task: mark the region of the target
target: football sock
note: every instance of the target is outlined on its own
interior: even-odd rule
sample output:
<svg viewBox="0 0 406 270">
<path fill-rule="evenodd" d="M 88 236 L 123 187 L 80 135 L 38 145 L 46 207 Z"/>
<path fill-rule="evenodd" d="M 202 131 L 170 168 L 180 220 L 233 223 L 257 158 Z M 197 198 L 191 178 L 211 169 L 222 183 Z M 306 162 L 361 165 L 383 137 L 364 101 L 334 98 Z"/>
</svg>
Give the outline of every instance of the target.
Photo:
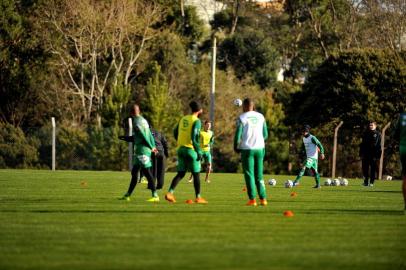
<svg viewBox="0 0 406 270">
<path fill-rule="evenodd" d="M 186 174 L 186 172 L 184 171 L 180 172 L 179 171 L 172 181 L 170 186 L 169 191 L 171 193 L 173 193 L 176 187 L 180 181 Z"/>
<path fill-rule="evenodd" d="M 305 169 L 302 168 L 294 181 L 297 182 L 299 181 L 304 174 L 305 173 Z"/>
<path fill-rule="evenodd" d="M 200 197 L 200 174 L 199 172 L 195 172 L 191 174 L 193 174 L 194 184 L 194 186 L 196 198 Z"/>
</svg>

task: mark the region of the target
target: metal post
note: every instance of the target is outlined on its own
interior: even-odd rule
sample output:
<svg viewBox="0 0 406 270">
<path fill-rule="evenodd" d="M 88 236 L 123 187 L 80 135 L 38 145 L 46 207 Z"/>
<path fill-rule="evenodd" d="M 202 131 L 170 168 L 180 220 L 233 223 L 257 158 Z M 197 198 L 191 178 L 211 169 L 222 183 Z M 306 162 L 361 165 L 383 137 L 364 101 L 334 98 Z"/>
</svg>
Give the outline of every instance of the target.
<svg viewBox="0 0 406 270">
<path fill-rule="evenodd" d="M 343 122 L 342 120 L 335 129 L 334 134 L 333 152 L 333 157 L 332 172 L 332 176 L 333 180 L 335 178 L 336 168 L 336 159 L 337 147 L 337 143 L 338 131 L 341 126 L 342 126 Z"/>
<path fill-rule="evenodd" d="M 379 175 L 378 179 L 382 180 L 383 166 L 384 153 L 385 137 L 385 133 L 387 128 L 389 127 L 390 123 L 389 121 L 384 127 L 382 131 L 381 144 L 381 151 L 382 151 L 380 159 L 379 168 Z"/>
<path fill-rule="evenodd" d="M 129 155 L 128 157 L 129 163 L 128 167 L 131 172 L 132 169 L 133 160 L 132 162 L 133 155 L 133 144 L 134 143 L 130 142 L 128 152 L 129 150 Z M 129 117 L 128 120 L 128 135 L 131 136 L 133 135 L 133 128 L 132 121 L 132 117 Z"/>
<path fill-rule="evenodd" d="M 52 126 L 52 171 L 55 171 L 56 163 L 56 127 L 55 118 L 53 117 L 51 118 Z"/>
<path fill-rule="evenodd" d="M 212 54 L 211 73 L 211 83 L 210 102 L 210 114 L 209 116 L 212 123 L 212 127 L 214 127 L 214 120 L 215 100 L 215 80 L 216 60 L 216 37 L 214 37 L 213 40 Z"/>
</svg>

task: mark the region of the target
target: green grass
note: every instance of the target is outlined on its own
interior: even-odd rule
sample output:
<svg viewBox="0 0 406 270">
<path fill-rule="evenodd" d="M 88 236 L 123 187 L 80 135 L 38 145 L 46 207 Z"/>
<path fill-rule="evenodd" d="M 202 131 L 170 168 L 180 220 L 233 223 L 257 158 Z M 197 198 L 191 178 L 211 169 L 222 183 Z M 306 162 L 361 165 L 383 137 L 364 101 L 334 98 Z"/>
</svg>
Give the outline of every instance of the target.
<svg viewBox="0 0 406 270">
<path fill-rule="evenodd" d="M 202 183 L 202 194 L 209 201 L 209 205 L 188 205 L 183 202 L 193 196 L 193 186 L 184 179 L 176 189 L 177 204 L 170 204 L 163 200 L 163 191 L 159 192 L 162 200 L 159 204 L 151 204 L 144 201 L 150 196 L 145 184 L 138 185 L 130 202 L 116 200 L 126 191 L 129 181 L 129 173 L 123 172 L 43 171 L 21 170 L 0 170 L 0 269 L 214 269 L 406 269 L 406 217 L 403 213 L 403 202 L 399 181 L 379 181 L 374 188 L 361 187 L 360 180 L 350 180 L 349 187 L 324 187 L 320 190 L 312 190 L 313 180 L 305 177 L 301 186 L 294 189 L 299 195 L 294 198 L 289 195 L 293 190 L 282 187 L 286 176 L 276 176 L 279 185 L 266 188 L 271 203 L 266 207 L 245 207 L 247 199 L 241 174 L 214 174 L 211 184 Z M 284 210 L 292 210 L 296 215 L 291 218 L 283 217 Z M 167 174 L 165 192 L 173 175 Z M 81 185 L 82 180 L 87 182 L 87 188 Z"/>
</svg>

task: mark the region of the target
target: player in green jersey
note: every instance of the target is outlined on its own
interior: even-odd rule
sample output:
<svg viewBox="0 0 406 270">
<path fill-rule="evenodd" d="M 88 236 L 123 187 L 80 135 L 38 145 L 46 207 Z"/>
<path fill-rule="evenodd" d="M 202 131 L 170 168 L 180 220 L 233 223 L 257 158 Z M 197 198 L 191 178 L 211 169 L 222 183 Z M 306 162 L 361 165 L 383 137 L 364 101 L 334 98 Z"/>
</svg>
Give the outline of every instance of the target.
<svg viewBox="0 0 406 270">
<path fill-rule="evenodd" d="M 302 130 L 302 136 L 303 134 L 302 142 L 303 140 L 302 148 L 302 152 L 306 157 L 304 164 L 296 178 L 293 184 L 295 186 L 299 184 L 299 181 L 304 174 L 306 169 L 310 169 L 313 173 L 315 177 L 316 184 L 313 188 L 320 188 L 320 176 L 318 172 L 318 154 L 320 150 L 320 158 L 324 160 L 324 149 L 322 145 L 318 139 L 314 135 L 310 134 L 310 125 L 305 125 Z"/>
<path fill-rule="evenodd" d="M 148 123 L 141 115 L 139 106 L 136 103 L 133 107 L 132 115 L 133 129 L 133 136 L 129 138 L 131 138 L 134 145 L 133 163 L 133 167 L 131 173 L 131 181 L 127 193 L 120 199 L 129 201 L 132 193 L 135 187 L 138 182 L 139 172 L 142 171 L 143 175 L 147 178 L 148 182 L 148 186 L 150 187 L 152 193 L 152 197 L 147 201 L 152 202 L 159 202 L 159 198 L 156 191 L 156 187 L 154 179 L 151 172 L 152 163 L 151 160 L 151 154 L 158 152 L 155 146 L 155 142 L 150 130 Z M 122 135 L 119 139 L 125 139 Z"/>
<path fill-rule="evenodd" d="M 211 148 L 214 142 L 214 137 L 213 132 L 211 129 L 211 122 L 207 119 L 204 123 L 204 128 L 200 132 L 200 147 L 202 151 L 202 161 L 205 166 L 206 170 L 205 182 L 210 183 L 209 177 L 210 173 L 212 170 L 212 161 Z M 191 182 L 193 177 L 193 175 L 192 174 L 189 178 L 189 182 Z"/>
<path fill-rule="evenodd" d="M 405 206 L 405 214 L 406 212 L 406 112 L 400 114 L 396 129 L 396 138 L 399 139 L 399 143 L 400 157 L 402 168 L 402 175 L 403 181 L 402 188 Z"/>
<path fill-rule="evenodd" d="M 170 202 L 177 202 L 173 194 L 176 187 L 180 180 L 185 176 L 187 171 L 191 171 L 193 175 L 195 194 L 196 197 L 195 202 L 204 204 L 208 202 L 200 196 L 200 161 L 202 154 L 199 143 L 199 139 L 201 126 L 201 122 L 198 117 L 203 111 L 199 104 L 193 100 L 189 105 L 192 111 L 192 114 L 182 117 L 178 123 L 174 131 L 174 135 L 177 141 L 177 155 L 178 159 L 177 170 L 177 174 L 172 181 L 168 192 L 165 197 L 166 200 Z"/>
<path fill-rule="evenodd" d="M 251 99 L 247 98 L 243 102 L 243 113 L 237 118 L 237 126 L 234 139 L 234 149 L 237 153 L 241 153 L 242 164 L 249 200 L 247 204 L 249 206 L 257 206 L 256 193 L 258 190 L 260 203 L 263 206 L 267 205 L 266 192 L 265 184 L 263 178 L 263 163 L 265 152 L 265 141 L 268 136 L 267 128 L 264 116 L 254 110 L 254 103 Z"/>
</svg>

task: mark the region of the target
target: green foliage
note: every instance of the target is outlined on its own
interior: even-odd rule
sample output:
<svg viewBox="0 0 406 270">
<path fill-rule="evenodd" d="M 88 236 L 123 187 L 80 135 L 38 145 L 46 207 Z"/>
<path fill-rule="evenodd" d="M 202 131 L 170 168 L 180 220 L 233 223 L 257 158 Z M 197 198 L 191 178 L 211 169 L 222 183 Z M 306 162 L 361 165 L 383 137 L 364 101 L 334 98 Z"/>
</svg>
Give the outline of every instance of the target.
<svg viewBox="0 0 406 270">
<path fill-rule="evenodd" d="M 24 168 L 33 167 L 37 164 L 38 160 L 38 153 L 37 149 L 39 142 L 38 140 L 31 138 L 27 138 L 21 129 L 10 124 L 0 122 L 0 168 Z"/>
<path fill-rule="evenodd" d="M 88 158 L 89 154 L 88 149 L 89 137 L 86 132 L 79 128 L 65 126 L 61 126 L 57 131 L 56 140 L 56 169 L 89 169 L 92 167 L 88 162 Z"/>
<path fill-rule="evenodd" d="M 107 96 L 105 101 L 103 104 L 102 112 L 101 113 L 103 126 L 108 127 L 117 127 L 122 121 L 125 117 L 124 112 L 125 112 L 125 108 L 130 99 L 131 93 L 131 87 L 128 85 L 124 85 L 122 81 L 122 77 L 120 75 L 116 84 L 112 86 L 112 92 Z"/>
<path fill-rule="evenodd" d="M 171 105 L 169 101 L 170 99 L 168 92 L 168 85 L 165 77 L 161 72 L 161 68 L 156 62 L 152 62 L 150 68 L 150 72 L 151 76 L 147 83 L 145 92 L 146 96 L 143 106 L 145 108 L 143 111 L 144 116 L 148 119 L 151 125 L 158 130 L 162 130 L 164 126 L 168 120 L 168 111 Z"/>
<path fill-rule="evenodd" d="M 307 123 L 319 130 L 320 137 L 331 145 L 326 149 L 331 149 L 334 128 L 341 120 L 345 123 L 340 130 L 339 153 L 341 162 L 338 166 L 339 171 L 348 175 L 360 175 L 358 149 L 361 135 L 369 119 L 377 121 L 380 127 L 393 120 L 399 112 L 403 111 L 406 106 L 406 97 L 404 87 L 406 83 L 405 53 L 399 54 L 390 51 L 370 50 L 348 51 L 329 57 L 315 72 L 311 73 L 301 92 L 294 93 L 287 111 L 288 119 L 287 123 L 291 125 Z"/>
<path fill-rule="evenodd" d="M 243 28 L 245 29 L 224 40 L 220 47 L 219 58 L 220 67 L 224 69 L 230 66 L 232 66 L 236 73 L 237 77 L 244 78 L 251 76 L 253 81 L 263 88 L 266 88 L 272 85 L 276 80 L 276 71 L 278 64 L 278 54 L 274 48 L 271 40 L 262 31 L 249 28 Z"/>
<path fill-rule="evenodd" d="M 47 89 L 41 89 L 40 80 L 44 79 L 47 67 L 45 63 L 46 59 L 46 55 L 42 47 L 33 30 L 33 24 L 30 17 L 30 11 L 36 10 L 31 1 L 0 0 L 0 94 L 2 98 L 0 100 L 0 116 L 2 120 L 11 123 L 16 126 L 42 124 L 43 120 L 41 119 L 47 111 L 53 110 L 45 105 L 46 98 L 42 95 L 47 92 Z"/>
</svg>

